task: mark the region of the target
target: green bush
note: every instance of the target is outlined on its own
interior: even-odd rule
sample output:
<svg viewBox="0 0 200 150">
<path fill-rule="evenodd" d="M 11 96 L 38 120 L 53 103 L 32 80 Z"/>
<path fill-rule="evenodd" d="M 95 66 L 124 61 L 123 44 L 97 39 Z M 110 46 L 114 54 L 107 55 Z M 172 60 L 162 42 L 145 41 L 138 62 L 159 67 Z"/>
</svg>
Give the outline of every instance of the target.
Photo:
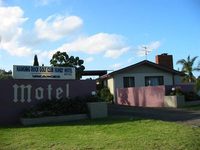
<svg viewBox="0 0 200 150">
<path fill-rule="evenodd" d="M 63 99 L 57 100 L 59 99 L 46 100 L 39 103 L 35 106 L 29 110 L 24 113 L 23 117 L 33 118 L 37 117 L 50 116 L 69 115 L 70 114 L 78 114 L 87 113 L 87 102 L 91 102 L 100 101 L 99 97 L 89 96 L 88 97 L 82 98 L 78 97 L 71 99 Z"/>
<path fill-rule="evenodd" d="M 8 72 L 3 69 L 0 69 L 0 78 L 1 80 L 8 79 L 12 79 L 12 71 L 8 71 Z"/>
<path fill-rule="evenodd" d="M 99 92 L 99 94 L 100 98 L 107 102 L 112 102 L 114 97 L 113 96 L 110 92 L 109 88 L 106 87 L 102 88 Z"/>
<path fill-rule="evenodd" d="M 182 92 L 181 87 L 177 87 L 179 86 L 172 88 L 172 90 L 170 94 L 171 95 L 178 95 L 176 96 L 184 95 L 183 90 Z"/>
<path fill-rule="evenodd" d="M 190 101 L 199 100 L 200 98 L 200 97 L 197 93 L 196 95 L 196 92 L 192 91 L 190 92 L 186 92 L 184 93 L 185 99 L 186 101 Z"/>
</svg>

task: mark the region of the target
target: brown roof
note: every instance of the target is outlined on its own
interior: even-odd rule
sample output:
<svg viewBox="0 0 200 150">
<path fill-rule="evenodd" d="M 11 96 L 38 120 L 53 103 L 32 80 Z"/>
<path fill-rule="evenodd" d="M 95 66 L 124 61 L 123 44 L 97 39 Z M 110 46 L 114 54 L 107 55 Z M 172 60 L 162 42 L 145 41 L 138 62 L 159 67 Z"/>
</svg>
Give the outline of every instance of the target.
<svg viewBox="0 0 200 150">
<path fill-rule="evenodd" d="M 108 78 L 113 75 L 127 71 L 129 71 L 131 69 L 138 67 L 142 65 L 145 65 L 153 67 L 161 70 L 167 72 L 177 75 L 179 75 L 183 76 L 185 74 L 181 72 L 173 69 L 167 68 L 158 64 L 151 62 L 147 60 L 142 61 L 140 62 L 126 67 L 112 72 L 106 75 L 99 77 L 103 79 L 104 78 Z"/>
</svg>

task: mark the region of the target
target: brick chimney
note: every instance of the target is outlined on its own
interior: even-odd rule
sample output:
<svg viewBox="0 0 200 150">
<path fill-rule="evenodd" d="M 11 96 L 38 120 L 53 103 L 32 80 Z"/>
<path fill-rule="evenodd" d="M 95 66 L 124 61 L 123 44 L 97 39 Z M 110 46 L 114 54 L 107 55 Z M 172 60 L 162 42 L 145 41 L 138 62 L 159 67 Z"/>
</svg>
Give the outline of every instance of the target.
<svg viewBox="0 0 200 150">
<path fill-rule="evenodd" d="M 166 67 L 170 69 L 173 69 L 173 56 L 171 55 L 166 54 L 168 53 L 164 53 L 160 55 L 157 55 L 156 58 L 156 64 L 158 64 L 162 66 Z"/>
</svg>

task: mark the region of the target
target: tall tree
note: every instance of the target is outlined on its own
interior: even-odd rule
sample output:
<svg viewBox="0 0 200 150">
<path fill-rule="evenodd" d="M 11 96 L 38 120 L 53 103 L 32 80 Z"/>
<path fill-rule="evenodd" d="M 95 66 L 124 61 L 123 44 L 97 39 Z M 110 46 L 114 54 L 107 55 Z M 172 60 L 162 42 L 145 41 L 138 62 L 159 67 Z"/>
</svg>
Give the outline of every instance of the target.
<svg viewBox="0 0 200 150">
<path fill-rule="evenodd" d="M 83 60 L 78 57 L 70 56 L 69 58 L 69 56 L 66 52 L 62 52 L 58 51 L 52 56 L 52 60 L 51 58 L 50 63 L 53 66 L 68 67 L 74 67 L 76 71 L 76 79 L 80 79 L 85 68 L 83 64 L 84 62 Z"/>
<path fill-rule="evenodd" d="M 39 64 L 38 59 L 36 54 L 34 57 L 34 61 L 33 66 L 39 66 Z"/>
<path fill-rule="evenodd" d="M 196 56 L 192 58 L 190 58 L 190 54 L 185 61 L 185 59 L 178 60 L 176 64 L 181 64 L 182 66 L 182 72 L 186 73 L 185 74 L 184 78 L 183 79 L 184 82 L 190 82 L 188 83 L 195 82 L 195 78 L 196 79 L 194 75 L 193 76 L 193 71 L 199 71 L 199 69 L 200 68 L 196 67 L 193 66 L 195 61 L 198 57 L 199 56 Z"/>
</svg>

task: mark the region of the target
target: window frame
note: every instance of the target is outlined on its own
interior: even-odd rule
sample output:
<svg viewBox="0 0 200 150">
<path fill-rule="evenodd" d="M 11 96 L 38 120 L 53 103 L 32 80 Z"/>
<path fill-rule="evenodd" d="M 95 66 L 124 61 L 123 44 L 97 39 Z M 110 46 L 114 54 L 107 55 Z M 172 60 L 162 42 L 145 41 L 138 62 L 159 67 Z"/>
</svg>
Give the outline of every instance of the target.
<svg viewBox="0 0 200 150">
<path fill-rule="evenodd" d="M 159 86 L 159 85 L 164 85 L 164 76 L 145 76 L 145 86 Z M 149 85 L 149 83 L 148 83 L 149 79 L 151 79 L 151 78 L 157 78 L 158 79 L 158 85 Z M 148 80 L 148 81 L 147 81 Z"/>
<path fill-rule="evenodd" d="M 123 77 L 123 88 L 135 87 L 135 77 L 134 76 L 125 76 Z M 126 82 L 128 78 L 128 84 Z M 133 80 L 131 81 L 132 78 Z M 125 81 L 126 80 L 126 81 Z M 133 82 L 133 83 L 132 83 Z M 133 84 L 133 85 L 132 85 Z"/>
</svg>

